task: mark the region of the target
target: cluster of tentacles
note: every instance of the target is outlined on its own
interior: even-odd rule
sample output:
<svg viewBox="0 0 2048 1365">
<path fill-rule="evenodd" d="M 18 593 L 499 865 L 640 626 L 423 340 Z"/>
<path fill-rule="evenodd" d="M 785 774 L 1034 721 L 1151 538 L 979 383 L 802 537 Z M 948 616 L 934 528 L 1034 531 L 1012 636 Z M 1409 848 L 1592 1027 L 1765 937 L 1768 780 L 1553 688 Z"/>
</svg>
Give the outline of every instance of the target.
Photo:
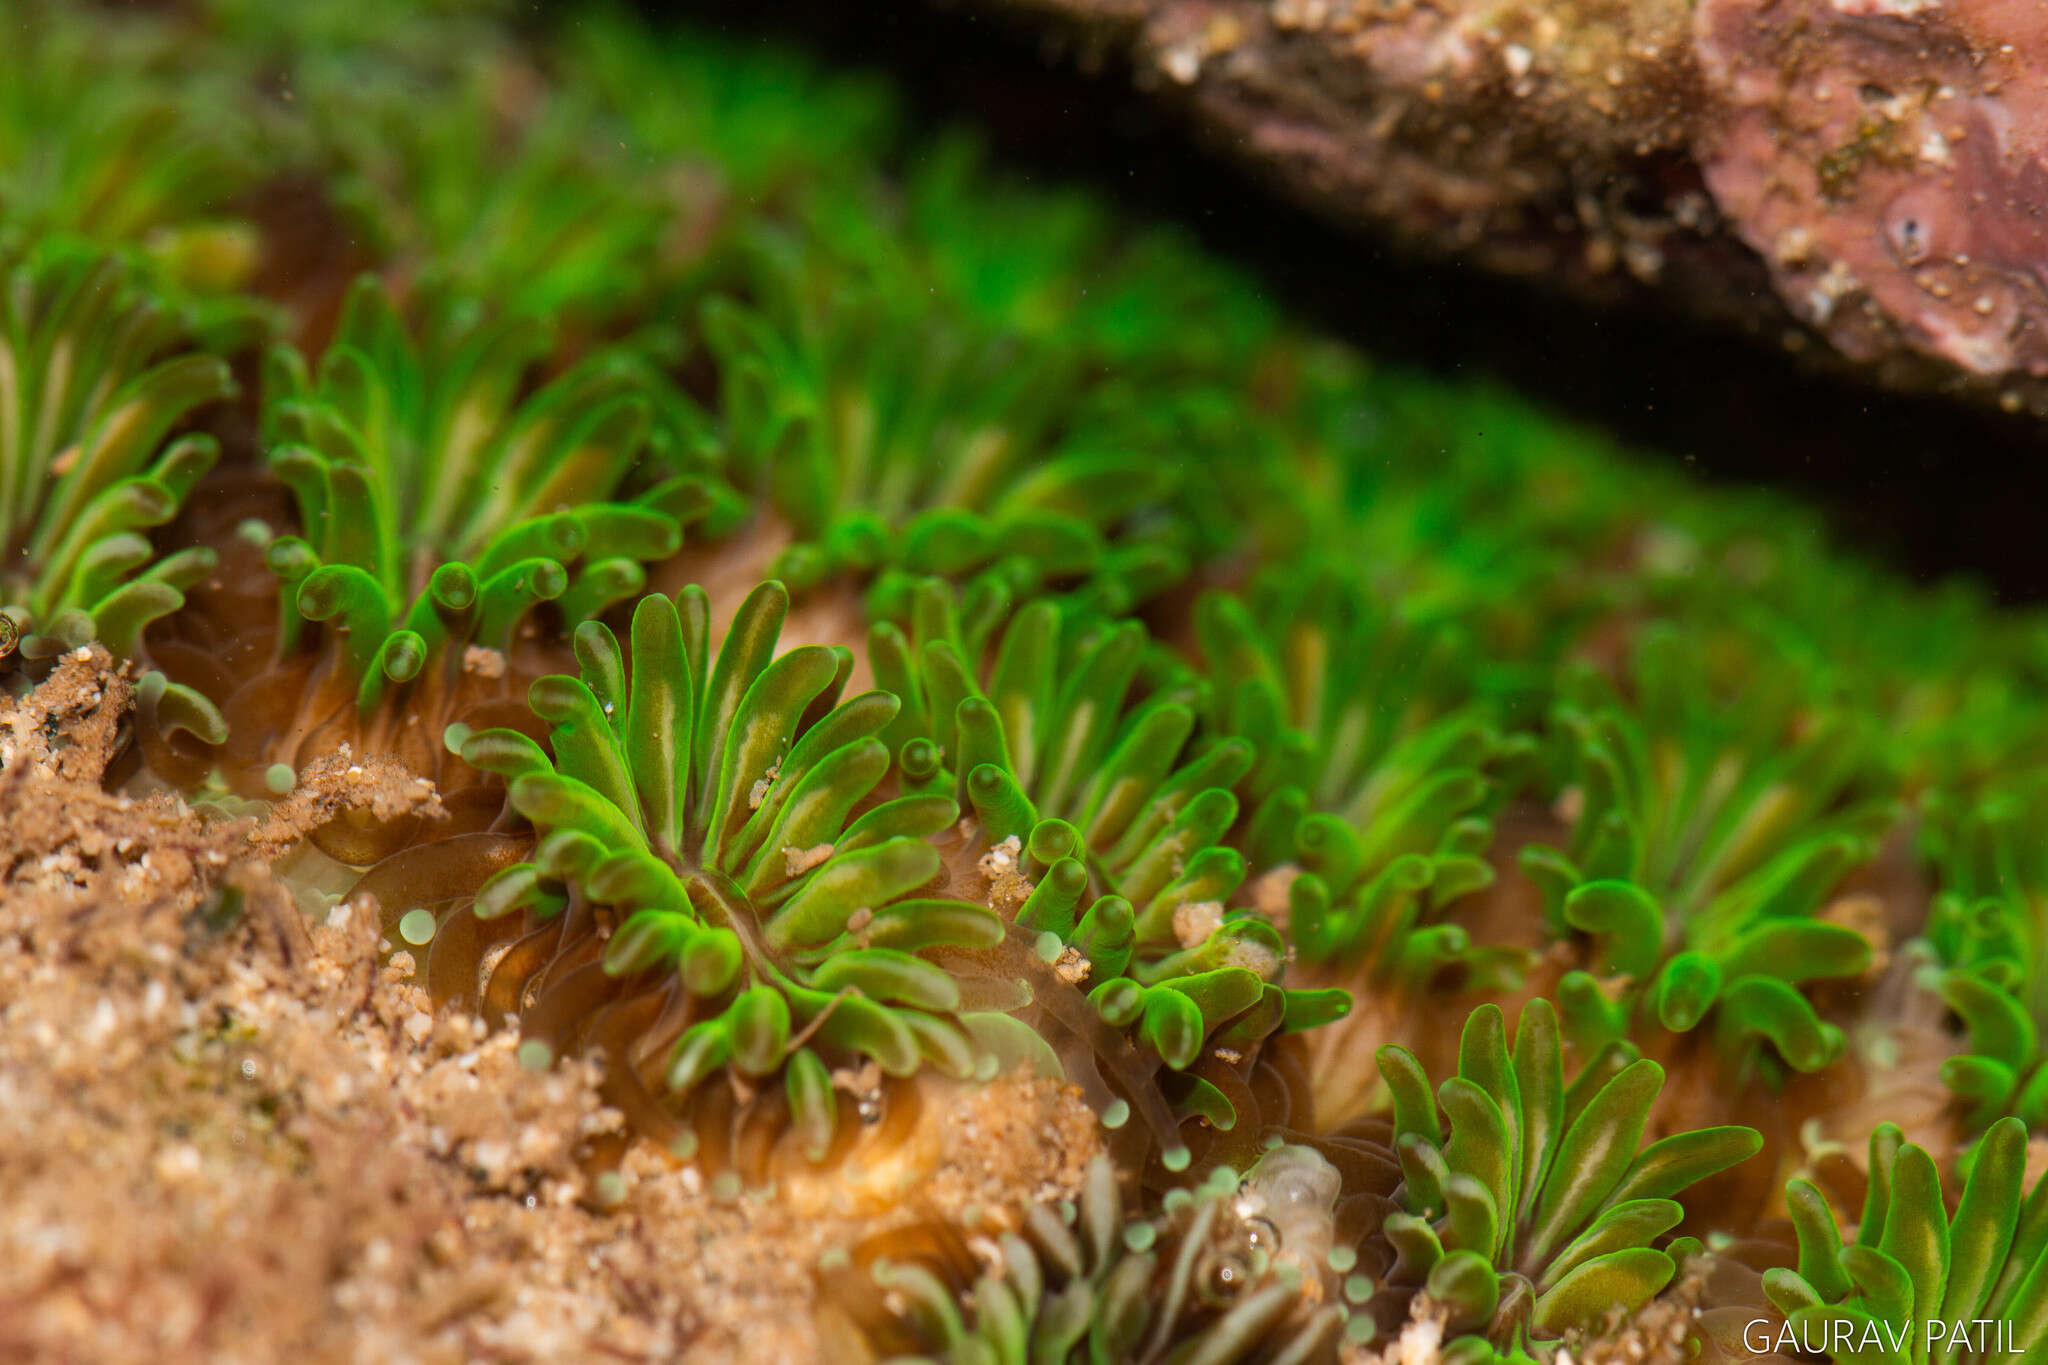
<svg viewBox="0 0 2048 1365">
<path fill-rule="evenodd" d="M 441 795 L 441 819 L 337 817 L 293 866 L 312 894 L 374 898 L 390 953 L 446 1008 L 517 1030 L 529 1065 L 594 1055 L 629 1133 L 589 1141 L 594 1170 L 643 1140 L 728 1190 L 804 1186 L 851 1207 L 900 1198 L 908 1135 L 967 1089 L 1024 1067 L 1070 1086 L 1101 1122 L 1101 1153 L 1076 1204 L 1012 1208 L 980 1230 L 927 1221 L 837 1255 L 819 1289 L 864 1350 L 965 1361 L 1365 1359 L 1395 1338 L 1456 1361 L 1539 1360 L 1697 1304 L 1696 1350 L 1767 1357 L 1876 1322 L 1998 1315 L 2021 1351 L 2048 1350 L 2048 1196 L 2021 1197 L 2029 1128 L 2048 1120 L 2046 631 L 1956 588 L 1926 595 L 1812 545 L 1796 510 L 1706 494 L 1500 396 L 1374 365 L 1277 317 L 1255 288 L 1166 230 L 1131 228 L 1086 196 L 1011 184 L 956 138 L 919 157 L 876 88 L 595 10 L 522 34 L 488 6 L 203 3 L 119 16 L 0 0 L 14 71 L 0 99 L 0 686 L 27 687 L 79 644 L 101 640 L 141 678 L 122 779 L 251 802 L 288 794 L 306 763 L 340 752 L 396 759 Z"/>
</svg>

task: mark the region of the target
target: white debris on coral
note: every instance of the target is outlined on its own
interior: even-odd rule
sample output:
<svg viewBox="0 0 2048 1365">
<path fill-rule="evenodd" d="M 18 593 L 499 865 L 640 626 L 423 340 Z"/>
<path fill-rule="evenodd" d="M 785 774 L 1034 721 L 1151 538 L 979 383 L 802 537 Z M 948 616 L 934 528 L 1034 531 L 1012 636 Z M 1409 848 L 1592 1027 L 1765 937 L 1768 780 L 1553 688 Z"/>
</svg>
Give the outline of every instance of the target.
<svg viewBox="0 0 2048 1365">
<path fill-rule="evenodd" d="M 977 869 L 987 880 L 989 901 L 992 907 L 1005 912 L 1013 911 L 1027 899 L 1035 887 L 1021 870 L 1022 846 L 1019 836 L 1011 835 L 990 847 L 977 862 Z"/>
<path fill-rule="evenodd" d="M 1404 1325 L 1399 1336 L 1377 1351 L 1350 1347 L 1343 1358 L 1346 1365 L 1440 1365 L 1446 1320 L 1445 1310 L 1424 1294 L 1416 1296 L 1411 1307 L 1411 1320 Z"/>
<path fill-rule="evenodd" d="M 978 870 L 992 881 L 1016 872 L 1021 854 L 1021 839 L 1014 834 L 991 846 L 978 862 Z"/>
<path fill-rule="evenodd" d="M 1281 965 L 1280 960 L 1268 945 L 1253 940 L 1238 938 L 1232 944 L 1224 962 L 1224 966 L 1243 968 L 1252 972 L 1264 980 L 1272 980 L 1277 974 Z"/>
<path fill-rule="evenodd" d="M 763 803 L 780 773 L 780 760 L 772 764 L 765 774 L 752 785 L 749 795 L 749 810 L 757 810 Z"/>
<path fill-rule="evenodd" d="M 1223 907 L 1219 901 L 1188 901 L 1175 908 L 1172 924 L 1177 940 L 1183 948 L 1191 949 L 1201 946 L 1222 925 Z"/>
<path fill-rule="evenodd" d="M 464 673 L 486 679 L 500 679 L 506 676 L 508 666 L 506 657 L 496 649 L 472 644 L 465 647 L 462 659 L 462 668 Z"/>
<path fill-rule="evenodd" d="M 1810 317 L 1818 325 L 1824 325 L 1829 321 L 1840 301 L 1860 289 L 1860 283 L 1853 271 L 1842 261 L 1834 260 L 1808 290 L 1806 302 Z"/>
<path fill-rule="evenodd" d="M 785 861 L 785 875 L 792 878 L 799 876 L 822 864 L 833 856 L 836 847 L 827 841 L 807 848 L 786 847 L 782 850 Z"/>
<path fill-rule="evenodd" d="M 1262 917 L 1281 931 L 1283 935 L 1287 932 L 1291 910 L 1291 888 L 1302 872 L 1298 864 L 1286 863 L 1273 868 L 1258 877 L 1251 883 L 1249 891 L 1252 904 Z"/>
</svg>

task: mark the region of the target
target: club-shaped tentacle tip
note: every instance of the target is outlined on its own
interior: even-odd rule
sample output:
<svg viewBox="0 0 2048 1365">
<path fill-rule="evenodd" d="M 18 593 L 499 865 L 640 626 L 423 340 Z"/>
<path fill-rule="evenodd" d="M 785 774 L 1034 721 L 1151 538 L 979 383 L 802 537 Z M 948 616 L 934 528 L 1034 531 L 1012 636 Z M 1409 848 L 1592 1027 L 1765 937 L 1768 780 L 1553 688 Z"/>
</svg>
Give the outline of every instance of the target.
<svg viewBox="0 0 2048 1365">
<path fill-rule="evenodd" d="M 430 577 L 430 592 L 436 605 L 448 612 L 457 613 L 465 611 L 475 602 L 478 591 L 478 583 L 473 570 L 466 563 L 455 561 L 439 565 Z"/>
</svg>

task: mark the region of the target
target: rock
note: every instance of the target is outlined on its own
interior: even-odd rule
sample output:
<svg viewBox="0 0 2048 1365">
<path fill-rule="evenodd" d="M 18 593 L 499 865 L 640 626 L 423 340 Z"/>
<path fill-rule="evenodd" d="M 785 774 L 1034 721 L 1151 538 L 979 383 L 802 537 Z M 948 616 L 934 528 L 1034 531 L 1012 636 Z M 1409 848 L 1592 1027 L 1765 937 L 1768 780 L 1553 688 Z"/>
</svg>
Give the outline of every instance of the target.
<svg viewBox="0 0 2048 1365">
<path fill-rule="evenodd" d="M 1764 257 L 1786 305 L 1854 361 L 1880 361 L 1901 348 L 1988 380 L 2048 376 L 2048 8 L 2034 0 L 1798 0 L 1762 7 L 1753 0 L 1702 0 L 1695 25 L 1697 59 L 1716 108 L 1695 140 L 1707 183 L 1746 243 Z"/>
<path fill-rule="evenodd" d="M 1391 232 L 1406 244 L 1605 302 L 1646 295 L 1701 322 L 1734 326 L 1879 385 L 1951 392 L 2048 417 L 2048 3 L 2027 0 L 1505 0 L 972 0 L 1034 17 L 1091 59 L 1119 53 L 1160 97 L 1181 104 L 1203 134 L 1330 217 Z"/>
</svg>

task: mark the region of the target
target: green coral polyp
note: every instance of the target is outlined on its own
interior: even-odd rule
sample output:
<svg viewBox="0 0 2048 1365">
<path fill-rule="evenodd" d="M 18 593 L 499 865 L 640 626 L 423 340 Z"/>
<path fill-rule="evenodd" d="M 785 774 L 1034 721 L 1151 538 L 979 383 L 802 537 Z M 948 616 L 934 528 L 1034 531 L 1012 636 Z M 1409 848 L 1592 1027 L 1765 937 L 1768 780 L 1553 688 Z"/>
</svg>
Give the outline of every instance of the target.
<svg viewBox="0 0 2048 1365">
<path fill-rule="evenodd" d="M 1591 674 L 1582 674 L 1555 721 L 1566 751 L 1574 837 L 1567 851 L 1535 844 L 1522 851 L 1522 868 L 1543 892 L 1547 927 L 1557 937 L 1583 935 L 1593 948 L 1591 970 L 1569 974 L 1558 987 L 1567 1033 L 1585 1049 L 1649 1026 L 1683 1034 L 1711 1018 L 1719 1050 L 1733 1064 L 1816 1072 L 1844 1056 L 1844 1032 L 1816 1011 L 1809 983 L 1859 977 L 1873 964 L 1872 946 L 1855 928 L 1820 918 L 1829 897 L 1874 853 L 1879 836 L 1897 821 L 1897 805 L 1880 794 L 1878 759 L 1861 727 L 1838 713 L 1798 716 L 1791 680 L 1766 674 L 1748 680 L 1751 698 L 1739 709 L 1713 696 L 1700 663 L 1667 627 L 1644 632 L 1632 672 L 1637 698 L 1626 704 Z"/>
<path fill-rule="evenodd" d="M 1788 1342 L 1821 1344 L 1821 1354 L 1834 1361 L 1877 1359 L 1911 1364 L 2040 1358 L 2048 1341 L 2048 1181 L 2026 1188 L 2027 1128 L 2010 1116 L 1990 1126 L 1953 1214 L 1946 1205 L 1936 1162 L 1924 1148 L 1905 1142 L 1897 1126 L 1883 1123 L 1870 1136 L 1868 1189 L 1854 1237 L 1846 1243 L 1827 1200 L 1811 1182 L 1796 1178 L 1785 1189 L 1798 1244 L 1797 1266 L 1766 1271 L 1763 1284 L 1771 1302 L 1786 1318 L 1780 1332 Z M 1881 1343 L 1875 1351 L 1862 1349 L 1865 1342 Z M 1892 1350 L 1904 1324 L 1905 1340 Z"/>
<path fill-rule="evenodd" d="M 1262 866 L 1296 865 L 1301 871 L 1288 885 L 1290 932 L 1303 961 L 1336 966 L 1363 965 L 1423 985 L 1453 964 L 1474 984 L 1511 985 L 1520 970 L 1519 954 L 1494 945 L 1474 945 L 1464 927 L 1440 919 L 1447 905 L 1492 883 L 1494 870 L 1482 855 L 1491 840 L 1491 814 L 1527 746 L 1505 738 L 1494 708 L 1470 695 L 1472 651 L 1455 625 L 1401 624 L 1371 605 L 1356 583 L 1326 571 L 1266 578 L 1246 598 L 1213 592 L 1198 601 L 1194 621 L 1203 656 L 1215 675 L 1215 726 L 1244 739 L 1258 756 L 1245 787 L 1253 805 L 1242 837 L 1249 857 Z"/>
<path fill-rule="evenodd" d="M 59 246 L 9 264 L 0 298 L 0 540 L 7 562 L 0 574 L 0 605 L 21 634 L 20 653 L 34 659 L 99 638 L 120 653 L 133 654 L 144 625 L 179 608 L 185 590 L 212 569 L 215 555 L 203 547 L 159 557 L 147 534 L 171 519 L 218 457 L 218 443 L 205 433 L 167 439 L 188 414 L 235 392 L 227 365 L 216 356 L 183 350 L 178 314 L 152 297 L 117 259 Z"/>
<path fill-rule="evenodd" d="M 915 599 L 911 637 L 890 621 L 873 626 L 868 653 L 878 681 L 906 701 L 892 732 L 906 777 L 927 790 L 947 791 L 974 813 L 996 896 L 1014 885 L 1014 923 L 1047 939 L 1057 970 L 1083 989 L 1102 1022 L 1135 1035 L 1173 1071 L 1190 1073 L 1172 1086 L 1180 1109 L 1223 1131 L 1252 1128 L 1245 1079 L 1264 1039 L 1338 1018 L 1348 1006 L 1342 991 L 1283 988 L 1288 946 L 1276 928 L 1251 910 L 1230 907 L 1246 876 L 1246 857 L 1225 840 L 1239 816 L 1234 788 L 1251 767 L 1253 748 L 1240 738 L 1203 743 L 1195 739 L 1202 691 L 1153 648 L 1137 622 L 1112 623 L 1071 602 L 1036 600 L 1007 612 L 1000 592 L 963 593 L 928 581 Z"/>
<path fill-rule="evenodd" d="M 754 252 L 760 309 L 717 297 L 704 307 L 703 334 L 719 366 L 721 421 L 736 480 L 759 491 L 797 537 L 771 569 L 803 588 L 843 571 L 960 577 L 986 572 L 1017 591 L 1075 585 L 1108 611 L 1124 612 L 1186 573 L 1186 555 L 1158 540 L 1137 544 L 1109 533 L 1139 512 L 1167 504 L 1174 480 L 1162 463 L 1061 428 L 1083 379 L 1058 349 L 977 327 L 968 320 L 928 314 L 911 323 L 893 303 L 847 279 L 806 266 L 821 254 L 789 239 L 765 235 Z M 878 586 L 880 615 L 910 584 L 892 575 Z"/>
<path fill-rule="evenodd" d="M 191 61 L 172 25 L 156 22 L 123 25 L 112 34 L 103 26 L 65 22 L 34 4 L 8 0 L 0 12 L 9 34 L 12 76 L 0 94 L 0 249 L 18 245 L 18 240 L 74 234 L 103 246 L 146 243 L 149 254 L 172 266 L 169 274 L 226 288 L 242 287 L 249 252 L 229 211 L 260 173 L 256 119 L 234 97 L 232 76 Z M 229 269 L 179 270 L 175 264 L 220 255 L 225 244 Z M 123 70 L 120 80 L 106 79 L 110 63 Z"/>
<path fill-rule="evenodd" d="M 659 376 L 651 363 L 624 350 L 590 356 L 527 395 L 521 386 L 551 350 L 551 329 L 531 315 L 490 323 L 469 305 L 438 306 L 416 343 L 376 279 L 364 278 L 353 289 L 337 336 L 312 371 L 295 349 L 276 348 L 266 367 L 269 466 L 293 492 L 306 536 L 278 536 L 266 553 L 282 584 L 280 647 L 295 649 L 309 621 L 333 623 L 345 634 L 347 673 L 359 681 L 359 707 L 374 711 L 389 684 L 409 682 L 435 659 L 455 659 L 472 643 L 509 654 L 517 627 L 533 607 L 552 601 L 572 625 L 642 591 L 646 564 L 674 556 L 686 525 L 710 514 L 717 499 L 703 478 L 679 475 L 613 501 L 654 444 Z"/>
<path fill-rule="evenodd" d="M 1372 1323 L 1341 1300 L 1315 1304 L 1308 1291 L 1325 1267 L 1303 1264 L 1302 1251 L 1257 1214 L 1247 1214 L 1238 1173 L 1219 1167 L 1192 1189 L 1179 1189 L 1156 1215 L 1131 1211 L 1119 1193 L 1113 1162 L 1099 1156 L 1088 1167 L 1073 1218 L 1063 1219 L 1042 1205 L 1027 1209 L 1022 1230 L 1003 1232 L 997 1240 L 998 1262 L 957 1295 L 947 1281 L 950 1268 L 876 1257 L 864 1268 L 849 1266 L 825 1290 L 868 1321 L 869 1331 L 905 1351 L 894 1358 L 907 1361 L 1155 1362 L 1198 1361 L 1221 1365 L 1253 1360 L 1299 1361 L 1329 1358 L 1340 1341 L 1371 1341 Z M 893 1320 L 875 1314 L 875 1290 L 901 1306 Z M 1316 1232 L 1314 1214 L 1286 1229 Z M 1266 1159 L 1276 1164 L 1299 1151 L 1282 1148 Z M 1260 1181 L 1256 1167 L 1242 1183 L 1249 1190 Z"/>
<path fill-rule="evenodd" d="M 385 37 L 370 60 L 344 42 L 309 40 L 309 27 L 286 37 L 297 46 L 293 98 L 317 155 L 322 184 L 349 228 L 352 243 L 423 289 L 490 298 L 509 312 L 561 315 L 575 328 L 601 332 L 639 320 L 660 279 L 693 267 L 690 230 L 676 226 L 719 204 L 707 186 L 687 177 L 653 175 L 626 144 L 625 130 L 580 88 L 536 84 L 528 56 L 490 16 L 391 7 L 376 19 Z M 422 86 L 437 90 L 434 118 L 420 121 L 411 96 Z"/>
<path fill-rule="evenodd" d="M 817 1156 L 829 1149 L 836 1115 L 821 1056 L 869 1058 L 893 1076 L 929 1065 L 965 1078 L 988 1056 L 956 980 L 924 955 L 936 948 L 989 948 L 1003 939 L 1001 920 L 974 901 L 914 896 L 940 873 L 940 852 L 928 839 L 956 818 L 951 801 L 922 795 L 871 801 L 891 764 L 878 735 L 896 715 L 896 698 L 878 690 L 840 701 L 851 661 L 845 650 L 810 645 L 774 654 L 788 596 L 771 581 L 741 604 L 714 665 L 708 653 L 709 604 L 700 590 L 644 598 L 635 609 L 629 653 L 597 622 L 577 632 L 581 677 L 549 676 L 532 685 L 532 707 L 548 725 L 553 759 L 517 730 L 480 731 L 462 744 L 465 760 L 507 777 L 511 807 L 532 822 L 540 839 L 532 861 L 503 870 L 476 894 L 478 916 L 598 911 L 617 926 L 602 949 L 603 970 L 618 979 L 663 979 L 682 993 L 686 1019 L 664 1065 L 667 1088 L 684 1093 L 722 1067 L 752 1079 L 784 1073 L 793 1122 Z"/>
<path fill-rule="evenodd" d="M 1934 985 L 1945 1005 L 1963 1023 L 1968 1048 L 1943 1063 L 1942 1079 L 1963 1103 L 1967 1127 L 1979 1131 L 2001 1115 L 2016 1115 L 2034 1127 L 2048 1120 L 2048 1068 L 2042 1065 L 2042 1023 L 2048 1016 L 2048 974 L 2044 974 L 2041 896 L 2048 879 L 2030 830 L 2039 816 L 2044 788 L 2030 778 L 1986 794 L 1967 796 L 1957 790 L 1935 793 L 1926 804 L 1922 843 L 1943 884 L 1931 907 L 1924 935 L 1935 962 Z"/>
<path fill-rule="evenodd" d="M 1447 1311 L 1448 1361 L 1485 1361 L 1519 1352 L 1549 1352 L 1567 1331 L 1598 1327 L 1613 1311 L 1634 1312 L 1670 1283 L 1679 1261 L 1698 1249 L 1690 1240 L 1656 1246 L 1685 1216 L 1677 1194 L 1759 1151 L 1762 1139 L 1751 1129 L 1733 1126 L 1679 1133 L 1639 1147 L 1664 1075 L 1659 1065 L 1612 1044 L 1590 1060 L 1567 1086 L 1558 1016 L 1540 996 L 1524 1006 L 1511 1048 L 1499 1007 L 1483 1005 L 1468 1020 L 1461 1040 L 1457 1073 L 1431 1095 L 1426 1072 L 1409 1051 L 1392 1046 L 1381 1049 L 1378 1062 L 1394 1099 L 1394 1146 L 1404 1178 L 1382 1232 L 1392 1258 L 1381 1283 L 1407 1293 L 1425 1291 Z"/>
</svg>

